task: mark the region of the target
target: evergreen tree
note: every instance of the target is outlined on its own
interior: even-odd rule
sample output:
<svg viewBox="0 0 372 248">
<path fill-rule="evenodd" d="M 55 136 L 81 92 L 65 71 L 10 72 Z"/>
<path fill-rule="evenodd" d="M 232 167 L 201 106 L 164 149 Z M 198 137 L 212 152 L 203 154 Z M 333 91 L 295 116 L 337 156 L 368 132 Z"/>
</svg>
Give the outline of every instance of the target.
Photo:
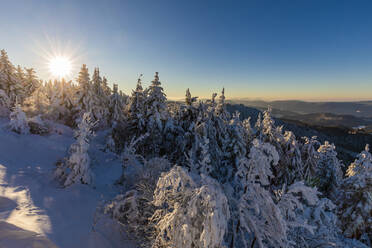
<svg viewBox="0 0 372 248">
<path fill-rule="evenodd" d="M 147 96 L 145 104 L 146 112 L 146 118 L 148 122 L 148 129 L 156 128 L 159 130 L 163 130 L 163 122 L 166 118 L 166 96 L 161 86 L 161 82 L 159 80 L 159 75 L 156 71 L 154 79 L 148 89 L 146 90 Z"/>
<path fill-rule="evenodd" d="M 340 194 L 337 201 L 339 215 L 341 222 L 341 226 L 346 237 L 359 239 L 369 246 L 372 246 L 372 156 L 369 151 L 369 147 L 367 144 L 365 150 L 360 153 L 357 158 L 349 167 L 347 171 L 347 177 L 342 182 Z"/>
<path fill-rule="evenodd" d="M 318 149 L 319 156 L 318 163 L 315 180 L 315 184 L 318 188 L 320 192 L 322 192 L 324 196 L 332 200 L 336 199 L 338 189 L 340 185 L 342 178 L 342 172 L 341 168 L 342 166 L 341 162 L 337 159 L 337 153 L 335 150 L 335 146 L 327 141 L 322 145 Z"/>
<path fill-rule="evenodd" d="M 93 105 L 92 114 L 94 119 L 100 122 L 100 126 L 106 126 L 108 122 L 109 114 L 108 103 L 109 105 L 109 99 L 106 94 L 105 90 L 103 86 L 102 79 L 99 72 L 99 68 L 95 68 L 94 73 L 92 78 L 93 96 Z"/>
<path fill-rule="evenodd" d="M 31 96 L 34 91 L 38 88 L 39 88 L 41 84 L 36 75 L 36 73 L 34 69 L 32 68 L 25 69 L 26 71 L 24 80 L 24 84 L 23 84 L 25 92 L 26 97 Z"/>
<path fill-rule="evenodd" d="M 318 141 L 316 136 L 314 136 L 310 138 L 306 137 L 303 137 L 304 144 L 301 147 L 301 157 L 303 161 L 303 176 L 305 181 L 309 183 L 315 178 L 319 156 L 319 155 L 316 148 L 320 146 L 320 142 Z"/>
<path fill-rule="evenodd" d="M 11 106 L 15 106 L 16 101 L 20 101 L 23 99 L 24 95 L 22 84 L 22 82 L 18 77 L 17 79 L 16 70 L 13 64 L 11 63 L 5 50 L 1 50 L 0 63 L 0 89 L 1 89 L 6 93 L 10 100 L 11 104 Z"/>
<path fill-rule="evenodd" d="M 93 111 L 94 103 L 94 97 L 91 82 L 90 84 L 90 79 L 88 69 L 85 64 L 83 64 L 79 73 L 77 80 L 78 85 L 75 98 L 75 102 L 74 107 L 75 105 L 74 113 L 75 111 L 75 116 L 74 118 L 76 123 L 80 122 L 81 119 L 83 114 L 87 112 L 91 112 Z"/>
<path fill-rule="evenodd" d="M 28 134 L 30 130 L 28 125 L 26 116 L 21 107 L 19 104 L 16 104 L 13 110 L 10 114 L 10 121 L 9 125 L 12 131 L 16 132 L 20 134 Z"/>
<path fill-rule="evenodd" d="M 60 179 L 65 187 L 69 186 L 75 183 L 91 184 L 93 180 L 93 176 L 90 167 L 90 159 L 88 153 L 89 143 L 94 134 L 92 130 L 95 124 L 92 120 L 90 113 L 85 113 L 81 121 L 78 125 L 78 129 L 75 133 L 76 142 L 72 144 L 69 150 L 69 156 L 64 163 L 58 164 L 55 172 L 55 176 Z"/>
<path fill-rule="evenodd" d="M 161 86 L 161 82 L 159 80 L 158 72 L 156 72 L 155 77 L 148 89 L 146 89 L 146 95 L 147 95 L 145 103 L 146 125 L 146 131 L 150 134 L 151 140 L 148 139 L 149 144 L 148 145 L 149 151 L 148 149 L 149 154 L 155 154 L 159 155 L 163 141 L 163 133 L 164 123 L 167 118 L 167 112 L 166 97 Z"/>
<path fill-rule="evenodd" d="M 225 98 L 224 91 L 225 93 L 225 89 L 223 87 L 221 94 L 219 98 L 219 101 L 216 107 L 216 112 L 217 116 L 221 117 L 224 120 L 228 120 L 230 117 L 230 115 L 226 108 Z M 213 99 L 212 103 L 214 101 Z"/>
<path fill-rule="evenodd" d="M 146 132 L 145 128 L 146 122 L 145 116 L 146 118 L 145 108 L 146 96 L 144 91 L 143 90 L 141 80 L 142 74 L 141 74 L 137 82 L 136 89 L 132 91 L 132 94 L 129 100 L 128 113 L 128 118 L 129 126 L 132 132 L 136 134 L 142 134 Z"/>
<path fill-rule="evenodd" d="M 124 111 L 124 107 L 125 107 L 121 97 L 120 96 L 118 92 L 118 86 L 119 85 L 115 84 L 113 86 L 113 93 L 110 98 L 109 108 L 110 114 L 110 122 L 112 127 L 115 127 L 117 123 L 123 122 L 125 119 Z"/>
</svg>

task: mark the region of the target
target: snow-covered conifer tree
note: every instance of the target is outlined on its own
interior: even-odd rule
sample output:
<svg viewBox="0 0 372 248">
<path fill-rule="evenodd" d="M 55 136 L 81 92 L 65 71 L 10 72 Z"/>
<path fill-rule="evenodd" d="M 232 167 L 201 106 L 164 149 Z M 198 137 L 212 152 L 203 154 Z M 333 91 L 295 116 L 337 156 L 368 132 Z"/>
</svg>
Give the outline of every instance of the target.
<svg viewBox="0 0 372 248">
<path fill-rule="evenodd" d="M 161 86 L 161 82 L 159 80 L 159 75 L 156 71 L 154 79 L 151 84 L 147 90 L 147 96 L 145 104 L 146 110 L 146 117 L 148 121 L 148 127 L 149 131 L 154 128 L 161 130 L 163 129 L 163 121 L 166 117 L 166 96 Z"/>
<path fill-rule="evenodd" d="M 19 104 L 16 104 L 13 110 L 10 114 L 10 121 L 9 125 L 12 131 L 22 134 L 28 134 L 30 130 L 28 125 L 26 116 L 21 107 Z"/>
<path fill-rule="evenodd" d="M 6 93 L 9 98 L 11 102 L 11 106 L 15 105 L 16 101 L 20 102 L 24 95 L 22 81 L 17 77 L 16 73 L 16 69 L 12 63 L 11 63 L 5 50 L 1 50 L 0 63 L 0 89 L 1 89 Z"/>
<path fill-rule="evenodd" d="M 303 172 L 304 180 L 309 183 L 310 182 L 314 179 L 316 172 L 319 155 L 316 148 L 320 146 L 320 142 L 318 141 L 316 136 L 314 136 L 310 138 L 306 137 L 302 137 L 304 142 L 301 148 L 301 157 L 303 161 Z"/>
<path fill-rule="evenodd" d="M 104 93 L 105 94 L 107 98 L 109 98 L 112 92 L 112 91 L 108 85 L 107 78 L 103 76 L 102 81 L 102 86 Z"/>
<path fill-rule="evenodd" d="M 148 147 L 149 148 L 148 153 L 159 154 L 163 140 L 163 133 L 164 123 L 168 115 L 166 101 L 167 99 L 160 82 L 158 72 L 156 72 L 155 77 L 148 89 L 145 90 L 147 95 L 145 103 L 145 108 L 146 118 L 145 116 L 146 124 L 146 129 L 150 136 Z"/>
<path fill-rule="evenodd" d="M 318 149 L 319 156 L 315 180 L 315 184 L 318 188 L 320 192 L 322 192 L 324 196 L 332 200 L 334 200 L 337 194 L 338 186 L 339 188 L 342 178 L 342 172 L 341 168 L 342 166 L 341 162 L 337 159 L 337 153 L 335 150 L 335 146 L 327 141 L 322 145 Z"/>
<path fill-rule="evenodd" d="M 78 125 L 78 129 L 75 133 L 76 142 L 72 144 L 69 150 L 69 156 L 64 163 L 57 165 L 57 168 L 55 172 L 55 176 L 60 179 L 65 187 L 69 186 L 75 183 L 91 184 L 93 180 L 93 176 L 90 167 L 90 159 L 88 154 L 89 144 L 90 140 L 94 134 L 92 130 L 93 126 L 96 124 L 92 122 L 91 113 L 85 113 L 81 121 Z"/>
<path fill-rule="evenodd" d="M 125 120 L 124 109 L 124 104 L 118 92 L 118 86 L 119 85 L 115 84 L 113 86 L 113 93 L 110 98 L 109 108 L 110 116 L 110 120 L 111 126 L 116 126 L 116 124 Z"/>
<path fill-rule="evenodd" d="M 359 239 L 371 247 L 372 243 L 372 156 L 369 151 L 369 147 L 367 144 L 365 150 L 360 153 L 357 158 L 349 167 L 347 171 L 347 177 L 342 182 L 340 194 L 337 201 L 338 205 L 338 211 L 341 222 L 341 226 L 346 237 Z"/>
<path fill-rule="evenodd" d="M 155 238 L 153 246 L 158 247 L 162 247 L 199 248 L 204 247 L 209 248 L 222 247 L 224 243 L 224 236 L 227 231 L 228 221 L 230 215 L 228 201 L 217 181 L 209 177 L 203 176 L 198 180 L 195 181 L 186 171 L 180 167 L 174 167 L 168 172 L 162 174 L 157 183 L 154 193 L 154 197 L 153 204 L 159 208 L 151 218 L 155 225 Z"/>
<path fill-rule="evenodd" d="M 109 112 L 109 99 L 107 95 L 106 94 L 103 84 L 102 79 L 100 75 L 99 68 L 95 68 L 92 78 L 93 100 L 93 107 L 92 112 L 93 116 L 96 121 L 99 121 L 100 126 L 105 126 L 108 124 Z"/>
<path fill-rule="evenodd" d="M 144 91 L 143 90 L 141 80 L 142 74 L 141 74 L 137 82 L 136 89 L 132 91 L 132 94 L 129 100 L 129 104 L 128 109 L 129 115 L 128 120 L 131 131 L 137 134 L 145 133 L 145 124 L 146 126 L 145 120 L 146 122 L 145 115 L 145 106 L 146 96 Z"/>
<path fill-rule="evenodd" d="M 10 100 L 8 96 L 7 95 L 4 90 L 0 89 L 0 116 L 7 116 L 9 112 L 10 106 Z"/>
<path fill-rule="evenodd" d="M 76 123 L 80 122 L 81 119 L 84 113 L 92 111 L 94 106 L 94 97 L 92 87 L 90 80 L 90 78 L 87 66 L 83 64 L 79 73 L 79 75 L 77 79 L 78 87 L 76 93 L 75 102 L 74 106 L 75 108 L 74 112 L 76 113 L 74 118 Z"/>
<path fill-rule="evenodd" d="M 36 74 L 35 70 L 32 68 L 25 68 L 26 73 L 25 74 L 24 83 L 23 85 L 24 89 L 26 98 L 27 97 L 31 96 L 34 91 L 38 88 L 40 87 L 40 82 L 37 77 Z"/>
<path fill-rule="evenodd" d="M 228 120 L 230 117 L 230 115 L 226 108 L 225 97 L 225 89 L 223 88 L 220 96 L 219 99 L 218 103 L 215 110 L 217 115 L 218 116 L 225 120 Z"/>
</svg>

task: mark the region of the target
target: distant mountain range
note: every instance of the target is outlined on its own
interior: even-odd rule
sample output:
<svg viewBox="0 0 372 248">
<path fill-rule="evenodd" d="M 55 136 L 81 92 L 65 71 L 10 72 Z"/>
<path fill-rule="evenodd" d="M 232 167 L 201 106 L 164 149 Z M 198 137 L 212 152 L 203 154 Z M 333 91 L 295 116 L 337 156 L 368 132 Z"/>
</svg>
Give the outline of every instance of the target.
<svg viewBox="0 0 372 248">
<path fill-rule="evenodd" d="M 230 103 L 235 104 L 242 104 L 246 106 L 253 107 L 261 110 L 265 109 L 269 106 L 276 110 L 276 114 L 280 114 L 284 116 L 289 116 L 295 114 L 302 114 L 302 115 L 318 113 L 327 113 L 339 115 L 350 115 L 363 118 L 367 117 L 372 118 L 372 101 L 346 102 L 309 102 L 293 100 L 281 101 L 273 101 L 247 100 L 230 100 Z"/>
</svg>

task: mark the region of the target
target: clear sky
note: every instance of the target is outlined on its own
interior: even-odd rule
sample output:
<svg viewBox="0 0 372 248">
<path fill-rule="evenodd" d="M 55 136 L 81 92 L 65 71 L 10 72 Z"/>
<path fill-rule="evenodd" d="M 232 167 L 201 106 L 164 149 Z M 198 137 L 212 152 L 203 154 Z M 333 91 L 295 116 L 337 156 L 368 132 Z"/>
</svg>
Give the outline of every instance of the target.
<svg viewBox="0 0 372 248">
<path fill-rule="evenodd" d="M 207 97 L 225 87 L 227 97 L 236 98 L 325 100 L 351 100 L 372 99 L 372 1 L 313 0 L 269 1 L 172 0 L 166 1 L 161 0 L 81 1 L 58 1 L 6 0 L 0 2 L 0 47 L 7 51 L 13 63 L 35 68 L 41 78 L 47 79 L 48 73 L 45 67 L 45 55 L 58 49 L 74 58 L 76 70 L 83 63 L 87 64 L 91 72 L 95 66 L 99 66 L 102 73 L 111 83 L 115 82 L 128 94 L 135 86 L 138 75 L 143 72 L 145 86 L 152 80 L 154 72 L 158 70 L 168 98 L 182 98 L 187 87 L 194 96 Z"/>
</svg>

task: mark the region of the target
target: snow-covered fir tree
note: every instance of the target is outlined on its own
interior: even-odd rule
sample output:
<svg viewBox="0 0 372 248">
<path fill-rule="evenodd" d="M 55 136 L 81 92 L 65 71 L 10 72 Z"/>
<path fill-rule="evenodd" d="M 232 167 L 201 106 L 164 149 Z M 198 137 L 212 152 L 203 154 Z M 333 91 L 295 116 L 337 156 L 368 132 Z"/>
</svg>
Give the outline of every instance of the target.
<svg viewBox="0 0 372 248">
<path fill-rule="evenodd" d="M 130 129 L 134 132 L 138 134 L 144 132 L 145 124 L 145 106 L 146 96 L 144 91 L 143 90 L 142 84 L 141 80 L 142 74 L 141 74 L 137 81 L 136 89 L 132 91 L 132 94 L 129 100 L 128 111 L 128 120 L 130 127 Z"/>
<path fill-rule="evenodd" d="M 93 104 L 92 109 L 92 114 L 93 118 L 97 121 L 100 126 L 104 127 L 108 125 L 108 119 L 110 114 L 109 111 L 109 99 L 106 93 L 106 89 L 103 84 L 102 79 L 100 75 L 99 68 L 95 68 L 94 71 L 92 78 L 93 101 L 92 104 Z"/>
<path fill-rule="evenodd" d="M 9 98 L 11 103 L 11 107 L 15 105 L 16 101 L 22 101 L 20 100 L 24 98 L 24 92 L 22 82 L 23 81 L 19 79 L 16 74 L 16 69 L 12 63 L 11 63 L 5 50 L 1 50 L 0 63 L 0 89 L 4 91 Z"/>
<path fill-rule="evenodd" d="M 16 104 L 13 109 L 13 110 L 10 114 L 10 121 L 9 125 L 12 131 L 16 132 L 20 134 L 28 134 L 30 130 L 28 124 L 26 116 L 22 109 L 20 105 L 16 103 Z"/>
<path fill-rule="evenodd" d="M 125 103 L 123 101 L 122 97 L 120 97 L 118 90 L 118 86 L 119 85 L 115 84 L 113 86 L 113 92 L 110 98 L 109 107 L 109 121 L 111 124 L 111 126 L 116 126 L 118 122 L 119 123 L 124 121 L 126 117 L 125 116 L 124 111 L 125 107 Z"/>
<path fill-rule="evenodd" d="M 145 93 L 146 94 L 145 107 L 146 132 L 150 133 L 150 136 L 152 140 L 149 146 L 149 152 L 154 152 L 155 154 L 159 154 L 160 146 L 163 140 L 162 135 L 163 133 L 164 123 L 167 117 L 167 107 L 166 103 L 167 99 L 159 80 L 159 76 L 158 72 L 156 72 L 153 80 L 148 88 Z"/>
<path fill-rule="evenodd" d="M 301 147 L 301 157 L 303 161 L 303 177 L 306 182 L 310 183 L 315 177 L 319 155 L 317 149 L 320 145 L 320 142 L 318 141 L 316 136 L 314 136 L 310 138 L 306 137 L 302 137 L 303 143 Z"/>
<path fill-rule="evenodd" d="M 91 113 L 85 113 L 81 121 L 78 125 L 78 129 L 76 130 L 75 135 L 76 142 L 72 144 L 69 150 L 69 155 L 64 162 L 58 163 L 55 172 L 55 176 L 61 180 L 62 184 L 66 187 L 71 185 L 75 183 L 91 184 L 93 180 L 93 177 L 90 166 L 90 158 L 88 154 L 89 145 L 90 141 L 94 134 L 92 130 L 95 124 L 92 120 Z"/>
<path fill-rule="evenodd" d="M 335 150 L 335 146 L 326 141 L 323 145 L 320 146 L 318 150 L 319 156 L 316 174 L 314 182 L 315 186 L 316 185 L 320 192 L 322 192 L 324 196 L 332 200 L 336 200 L 338 189 L 340 185 L 343 176 L 342 169 L 342 165 L 337 157 L 337 153 Z"/>
<path fill-rule="evenodd" d="M 348 167 L 347 174 L 348 177 L 343 180 L 340 193 L 337 200 L 339 217 L 340 217 L 342 230 L 346 237 L 359 239 L 369 246 L 372 246 L 372 156 L 369 151 L 369 147 L 367 144 L 365 150 L 358 154 L 357 159 Z"/>
<path fill-rule="evenodd" d="M 76 123 L 78 123 L 81 119 L 84 113 L 93 111 L 94 103 L 94 97 L 92 87 L 90 80 L 90 78 L 87 66 L 83 64 L 79 73 L 79 75 L 77 79 L 76 80 L 78 84 L 76 92 L 74 108 L 75 115 L 74 118 Z"/>
</svg>

